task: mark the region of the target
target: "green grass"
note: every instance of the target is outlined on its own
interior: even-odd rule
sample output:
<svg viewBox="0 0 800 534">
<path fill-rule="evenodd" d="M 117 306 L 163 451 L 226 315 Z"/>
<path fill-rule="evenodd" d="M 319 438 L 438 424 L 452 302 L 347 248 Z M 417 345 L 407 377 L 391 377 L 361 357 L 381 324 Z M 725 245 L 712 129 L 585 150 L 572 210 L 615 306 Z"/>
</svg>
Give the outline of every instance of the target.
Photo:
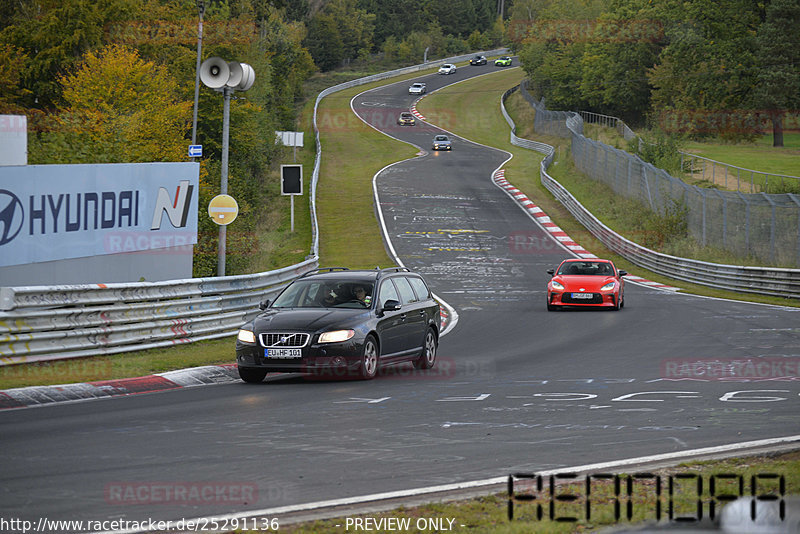
<svg viewBox="0 0 800 534">
<path fill-rule="evenodd" d="M 580 520 L 574 523 L 551 521 L 549 517 L 549 499 L 545 478 L 545 493 L 538 493 L 515 482 L 515 493 L 534 495 L 543 503 L 543 520 L 536 517 L 536 503 L 514 501 L 514 521 L 508 519 L 508 497 L 506 493 L 453 502 L 437 502 L 416 507 L 399 507 L 387 512 L 345 515 L 332 519 L 294 524 L 281 524 L 281 531 L 293 534 L 338 534 L 355 529 L 352 525 L 346 530 L 347 518 L 383 518 L 410 519 L 413 526 L 420 519 L 453 519 L 453 532 L 508 534 L 537 533 L 565 533 L 594 531 L 614 526 L 621 527 L 654 518 L 657 499 L 654 482 L 635 481 L 630 501 L 633 514 L 631 521 L 625 515 L 627 502 L 624 483 L 620 493 L 621 518 L 616 520 L 614 512 L 614 493 L 612 484 L 592 481 L 591 520 L 586 520 L 586 490 L 583 484 L 560 485 L 556 491 L 558 495 L 573 495 L 579 497 L 575 503 L 557 502 L 556 514 L 562 517 L 571 516 Z M 798 495 L 800 487 L 800 453 L 793 452 L 777 456 L 768 456 L 688 463 L 650 472 L 661 477 L 662 521 L 667 519 L 669 499 L 668 482 L 670 474 L 675 482 L 673 500 L 675 517 L 696 517 L 698 496 L 702 502 L 704 517 L 708 517 L 711 500 L 709 483 L 713 475 L 742 475 L 747 496 L 752 475 L 776 474 L 785 476 L 786 495 Z M 757 486 L 762 495 L 779 495 L 779 482 L 760 478 Z M 738 487 L 717 479 L 716 495 L 738 493 Z M 677 475 L 686 476 L 695 475 L 703 480 L 703 491 L 699 496 L 695 489 L 696 479 L 679 479 Z M 618 473 L 623 481 L 629 473 Z M 417 532 L 417 528 L 412 528 L 401 532 Z M 388 528 L 372 532 L 392 532 Z M 715 505 L 722 504 L 723 500 L 715 499 Z M 579 482 L 585 481 L 585 477 L 578 477 Z"/>
<path fill-rule="evenodd" d="M 732 165 L 761 172 L 800 177 L 800 134 L 785 134 L 784 148 L 776 148 L 771 146 L 771 136 L 764 136 L 754 143 L 725 144 L 723 143 L 685 142 L 685 151 Z"/>
<path fill-rule="evenodd" d="M 712 186 L 732 190 L 738 189 L 748 193 L 766 192 L 771 193 L 800 192 L 800 134 L 786 134 L 785 147 L 777 148 L 771 146 L 771 136 L 765 136 L 753 143 L 745 143 L 731 144 L 703 142 L 684 142 L 684 151 L 718 161 L 726 165 L 715 164 L 701 160 L 695 160 L 693 173 L 690 180 L 700 180 L 705 183 L 695 183 L 702 187 Z M 765 174 L 781 175 L 798 178 L 779 178 L 775 176 L 766 176 Z M 747 170 L 730 168 L 726 166 L 731 165 Z M 684 162 L 689 158 L 684 155 Z"/>
<path fill-rule="evenodd" d="M 208 365 L 233 363 L 234 337 L 216 340 L 202 341 L 161 349 L 154 349 L 104 356 L 71 359 L 6 366 L 0 366 L 0 390 L 36 385 L 56 385 L 80 382 L 87 382 L 144 376 L 179 369 Z"/>
</svg>

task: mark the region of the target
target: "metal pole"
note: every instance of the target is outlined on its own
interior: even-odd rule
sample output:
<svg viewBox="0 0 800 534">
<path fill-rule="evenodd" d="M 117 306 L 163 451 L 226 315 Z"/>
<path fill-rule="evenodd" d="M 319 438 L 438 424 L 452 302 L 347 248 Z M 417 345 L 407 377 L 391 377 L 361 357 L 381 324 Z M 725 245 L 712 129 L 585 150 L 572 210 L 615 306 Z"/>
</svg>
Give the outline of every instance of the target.
<svg viewBox="0 0 800 534">
<path fill-rule="evenodd" d="M 290 204 L 291 214 L 290 218 L 291 222 L 290 226 L 290 230 L 293 234 L 294 230 L 294 195 L 290 195 Z M 295 131 L 293 133 L 293 162 L 296 163 L 297 133 L 299 132 Z"/>
<path fill-rule="evenodd" d="M 200 72 L 202 52 L 203 26 L 204 2 L 198 1 L 197 5 L 199 10 L 198 41 L 197 49 L 196 70 L 193 116 L 192 135 L 191 144 L 196 145 L 196 138 L 199 98 L 199 92 Z"/>
<path fill-rule="evenodd" d="M 220 193 L 227 194 L 228 184 L 228 164 L 229 142 L 229 128 L 230 100 L 233 90 L 227 87 L 223 88 L 224 105 L 223 110 L 223 126 L 221 182 Z M 226 226 L 221 224 L 219 230 L 218 253 L 218 263 L 217 276 L 225 276 L 226 262 Z"/>
</svg>

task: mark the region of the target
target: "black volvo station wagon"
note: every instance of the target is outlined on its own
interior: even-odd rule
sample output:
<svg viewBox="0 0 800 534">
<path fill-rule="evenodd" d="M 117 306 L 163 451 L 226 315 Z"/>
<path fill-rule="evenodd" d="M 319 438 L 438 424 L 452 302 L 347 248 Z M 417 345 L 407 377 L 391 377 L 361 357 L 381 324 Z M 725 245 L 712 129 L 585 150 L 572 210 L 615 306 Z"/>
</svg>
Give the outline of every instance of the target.
<svg viewBox="0 0 800 534">
<path fill-rule="evenodd" d="M 260 383 L 268 372 L 286 372 L 345 378 L 373 379 L 379 367 L 410 361 L 418 369 L 429 369 L 434 367 L 441 323 L 440 309 L 421 275 L 400 267 L 378 270 L 351 270 L 337 267 L 310 271 L 289 284 L 273 302 L 265 301 L 260 304 L 261 314 L 240 328 L 236 344 L 236 356 L 239 375 L 246 382 Z"/>
</svg>

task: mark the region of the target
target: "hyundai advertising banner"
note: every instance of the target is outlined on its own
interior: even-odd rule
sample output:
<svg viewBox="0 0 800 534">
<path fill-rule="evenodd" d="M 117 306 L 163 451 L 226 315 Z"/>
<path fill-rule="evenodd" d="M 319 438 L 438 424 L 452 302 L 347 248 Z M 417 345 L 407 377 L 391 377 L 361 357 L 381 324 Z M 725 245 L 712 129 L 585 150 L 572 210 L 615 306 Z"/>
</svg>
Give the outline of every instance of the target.
<svg viewBox="0 0 800 534">
<path fill-rule="evenodd" d="M 0 167 L 0 267 L 111 254 L 137 252 L 197 244 L 199 164 L 191 162 L 167 163 L 59 165 L 40 165 Z"/>
</svg>

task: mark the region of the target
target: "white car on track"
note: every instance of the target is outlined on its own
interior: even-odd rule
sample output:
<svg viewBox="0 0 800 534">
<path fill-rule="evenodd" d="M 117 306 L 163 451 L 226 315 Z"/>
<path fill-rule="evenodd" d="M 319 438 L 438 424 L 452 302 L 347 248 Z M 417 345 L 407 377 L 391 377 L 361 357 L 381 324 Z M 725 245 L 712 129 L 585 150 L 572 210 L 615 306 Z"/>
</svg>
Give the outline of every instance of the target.
<svg viewBox="0 0 800 534">
<path fill-rule="evenodd" d="M 422 94 L 426 93 L 426 84 L 418 82 L 417 83 L 413 83 L 409 88 L 409 94 Z"/>
<path fill-rule="evenodd" d="M 457 69 L 455 65 L 453 64 L 444 64 L 439 68 L 438 73 L 441 74 L 453 74 L 455 73 Z"/>
</svg>

